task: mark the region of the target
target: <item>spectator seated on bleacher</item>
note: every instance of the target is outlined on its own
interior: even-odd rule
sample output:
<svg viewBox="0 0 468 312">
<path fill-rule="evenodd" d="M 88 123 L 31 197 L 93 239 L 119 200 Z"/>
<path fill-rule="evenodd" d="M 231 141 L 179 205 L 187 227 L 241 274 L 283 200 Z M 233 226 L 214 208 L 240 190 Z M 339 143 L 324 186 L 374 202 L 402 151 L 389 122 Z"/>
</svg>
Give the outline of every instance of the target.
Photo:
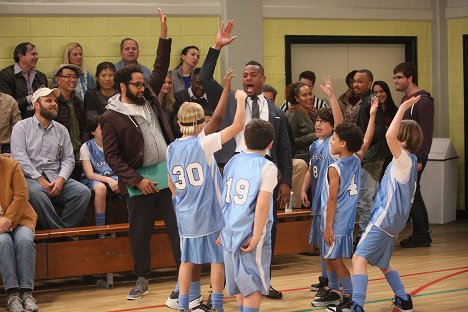
<svg viewBox="0 0 468 312">
<path fill-rule="evenodd" d="M 46 229 L 73 227 L 79 226 L 86 211 L 91 194 L 86 186 L 70 178 L 75 164 L 72 145 L 67 129 L 62 125 L 53 120 L 57 115 L 58 109 L 57 98 L 60 94 L 59 89 L 40 88 L 33 94 L 32 99 L 35 111 L 34 115 L 19 122 L 13 127 L 11 142 L 11 156 L 19 162 L 25 176 L 29 189 L 29 200 L 37 214 L 40 227 Z M 63 213 L 59 216 L 52 204 L 58 204 L 63 206 Z"/>
<path fill-rule="evenodd" d="M 28 202 L 28 194 L 27 185 L 20 166 L 17 161 L 0 155 L 0 171 L 2 174 L 0 181 L 0 274 L 2 278 L 3 285 L 8 296 L 7 301 L 7 310 L 11 312 L 28 311 L 38 311 L 36 301 L 31 294 L 34 286 L 35 268 L 34 230 L 36 224 L 37 216 L 30 204 Z"/>
<path fill-rule="evenodd" d="M 4 93 L 0 93 L 0 139 L 1 153 L 10 153 L 10 146 L 11 134 L 14 124 L 21 120 L 21 114 L 19 110 L 18 105 L 15 99 L 9 95 Z"/>
<path fill-rule="evenodd" d="M 118 178 L 107 163 L 103 152 L 102 135 L 100 121 L 100 115 L 96 115 L 88 120 L 88 130 L 93 137 L 82 145 L 80 151 L 80 158 L 83 168 L 83 172 L 81 178 L 82 183 L 86 185 L 89 189 L 94 191 L 94 199 L 95 217 L 96 225 L 105 225 L 106 205 L 106 196 L 108 192 L 120 193 L 118 185 Z"/>
</svg>

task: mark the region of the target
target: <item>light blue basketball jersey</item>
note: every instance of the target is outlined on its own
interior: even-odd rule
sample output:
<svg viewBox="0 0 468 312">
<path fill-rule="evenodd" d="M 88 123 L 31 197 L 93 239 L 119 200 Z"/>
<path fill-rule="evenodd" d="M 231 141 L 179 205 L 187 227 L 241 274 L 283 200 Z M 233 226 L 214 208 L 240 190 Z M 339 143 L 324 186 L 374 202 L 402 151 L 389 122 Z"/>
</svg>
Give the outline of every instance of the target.
<svg viewBox="0 0 468 312">
<path fill-rule="evenodd" d="M 222 230 L 222 243 L 225 250 L 232 252 L 237 252 L 247 239 L 252 236 L 257 198 L 261 184 L 261 175 L 263 168 L 271 162 L 257 153 L 248 153 L 242 152 L 231 158 L 224 168 L 223 175 L 224 184 L 222 213 L 224 222 L 224 227 Z M 258 246 L 271 247 L 271 229 L 273 222 L 273 200 L 271 195 L 270 200 L 270 207 L 268 219 Z"/>
<path fill-rule="evenodd" d="M 370 222 L 391 236 L 397 236 L 404 228 L 408 219 L 416 187 L 417 175 L 417 159 L 415 155 L 407 153 L 412 162 L 409 179 L 406 183 L 401 183 L 396 180 L 394 173 L 394 160 L 388 165 L 377 192 L 371 214 L 371 220 Z"/>
<path fill-rule="evenodd" d="M 222 179 L 213 155 L 211 155 L 210 159 L 206 159 L 205 153 L 200 142 L 200 137 L 189 137 L 184 139 L 178 139 L 169 145 L 167 153 L 167 165 L 169 177 L 176 188 L 176 194 L 175 207 L 180 237 L 193 238 L 207 235 L 220 230 L 222 226 L 221 203 Z"/>
<path fill-rule="evenodd" d="M 321 215 L 321 210 L 322 206 L 321 201 L 321 191 L 322 193 L 324 179 L 327 175 L 328 166 L 333 163 L 337 159 L 334 159 L 330 152 L 330 140 L 332 136 L 330 136 L 323 140 L 317 140 L 312 143 L 309 150 L 310 155 L 311 167 L 311 215 Z"/>
<path fill-rule="evenodd" d="M 333 227 L 334 235 L 350 235 L 353 231 L 357 207 L 358 194 L 361 184 L 361 160 L 355 155 L 351 155 L 353 156 L 341 158 L 329 166 L 336 168 L 340 179 L 340 183 L 338 191 L 336 212 Z M 327 214 L 327 202 L 329 195 L 329 184 L 327 174 L 324 177 L 324 187 L 322 188 L 321 199 L 322 207 L 321 230 L 323 231 L 325 227 Z"/>
</svg>

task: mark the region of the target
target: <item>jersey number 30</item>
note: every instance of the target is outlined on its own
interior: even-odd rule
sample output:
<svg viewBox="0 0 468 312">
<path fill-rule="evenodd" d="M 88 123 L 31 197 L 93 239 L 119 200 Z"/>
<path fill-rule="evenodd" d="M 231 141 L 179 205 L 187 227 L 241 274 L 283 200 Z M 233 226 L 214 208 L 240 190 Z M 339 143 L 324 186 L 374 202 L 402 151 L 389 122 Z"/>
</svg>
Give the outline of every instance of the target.
<svg viewBox="0 0 468 312">
<path fill-rule="evenodd" d="M 233 198 L 234 203 L 238 205 L 242 205 L 246 203 L 249 191 L 250 185 L 248 180 L 244 179 L 239 179 L 235 184 L 235 194 Z M 232 177 L 226 181 L 226 195 L 225 202 L 230 204 L 231 200 L 231 189 L 233 181 Z"/>
<path fill-rule="evenodd" d="M 188 179 L 190 185 L 194 186 L 198 186 L 202 185 L 204 181 L 204 177 L 202 165 L 198 163 L 190 163 L 187 167 L 185 171 L 181 165 L 175 166 L 172 170 L 172 174 L 178 176 L 178 180 L 174 184 L 178 190 L 182 190 L 186 188 L 187 184 L 186 180 Z"/>
</svg>

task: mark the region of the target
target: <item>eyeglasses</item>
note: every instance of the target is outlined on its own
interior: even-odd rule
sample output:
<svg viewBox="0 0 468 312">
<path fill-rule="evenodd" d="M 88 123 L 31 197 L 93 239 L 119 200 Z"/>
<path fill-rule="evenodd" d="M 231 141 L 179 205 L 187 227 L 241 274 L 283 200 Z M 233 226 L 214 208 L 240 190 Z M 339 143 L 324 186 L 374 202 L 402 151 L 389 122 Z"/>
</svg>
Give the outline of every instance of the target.
<svg viewBox="0 0 468 312">
<path fill-rule="evenodd" d="M 77 75 L 60 75 L 58 76 L 64 78 L 69 79 L 77 79 L 80 77 Z"/>
<path fill-rule="evenodd" d="M 395 75 L 397 76 L 393 76 L 393 80 L 399 80 L 407 77 L 403 75 Z"/>
<path fill-rule="evenodd" d="M 128 84 L 132 85 L 139 89 L 143 87 L 144 88 L 148 87 L 147 86 L 146 82 L 128 82 Z"/>
<path fill-rule="evenodd" d="M 328 121 L 320 119 L 317 118 L 315 121 L 316 124 L 324 124 L 328 122 Z"/>
</svg>

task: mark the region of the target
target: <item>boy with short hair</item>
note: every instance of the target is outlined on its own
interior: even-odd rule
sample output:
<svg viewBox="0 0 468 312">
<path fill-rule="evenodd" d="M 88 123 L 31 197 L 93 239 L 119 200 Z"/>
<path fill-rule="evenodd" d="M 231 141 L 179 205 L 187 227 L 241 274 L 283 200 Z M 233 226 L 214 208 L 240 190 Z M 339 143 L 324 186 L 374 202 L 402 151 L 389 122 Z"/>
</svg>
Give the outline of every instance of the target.
<svg viewBox="0 0 468 312">
<path fill-rule="evenodd" d="M 372 217 L 370 222 L 359 242 L 353 257 L 353 282 L 354 286 L 352 300 L 345 305 L 330 311 L 363 311 L 368 282 L 367 271 L 367 264 L 369 263 L 380 268 L 395 294 L 393 305 L 394 311 L 413 312 L 413 306 L 411 297 L 405 290 L 399 274 L 395 268 L 391 266 L 390 261 L 395 241 L 398 235 L 405 227 L 409 214 L 417 180 L 417 159 L 415 155 L 422 143 L 423 139 L 422 131 L 418 124 L 411 120 L 402 120 L 404 112 L 417 102 L 421 97 L 417 96 L 410 99 L 401 104 L 386 134 L 387 143 L 394 159 L 387 167 L 377 192 L 372 211 Z"/>
<path fill-rule="evenodd" d="M 311 207 L 312 223 L 309 239 L 310 244 L 318 247 L 322 239 L 322 234 L 320 230 L 321 216 L 321 211 L 320 196 L 323 185 L 324 178 L 329 165 L 338 159 L 338 155 L 333 155 L 330 150 L 330 142 L 334 127 L 343 121 L 343 117 L 336 98 L 333 92 L 331 79 L 328 76 L 325 82 L 325 86 L 319 85 L 328 97 L 332 108 L 326 107 L 319 109 L 315 123 L 315 129 L 318 139 L 312 143 L 309 150 L 310 158 L 309 168 L 304 178 L 301 191 L 301 201 L 305 207 Z M 321 254 L 321 262 L 322 274 L 319 278 L 319 284 L 311 284 L 311 290 L 317 291 L 319 296 L 328 284 L 327 271 Z M 309 202 L 307 192 L 310 186 L 311 193 L 311 202 Z"/>
<path fill-rule="evenodd" d="M 185 102 L 181 107 L 178 113 L 178 120 L 182 137 L 169 145 L 167 152 L 167 167 L 169 176 L 168 183 L 172 192 L 181 242 L 181 264 L 179 272 L 179 288 L 178 307 L 179 311 L 189 311 L 189 291 L 196 266 L 205 263 L 211 263 L 212 304 L 213 310 L 200 306 L 190 311 L 223 311 L 223 297 L 224 279 L 223 252 L 219 240 L 222 225 L 221 206 L 222 179 L 213 154 L 222 148 L 222 145 L 244 129 L 245 102 L 247 95 L 240 89 L 236 93 L 237 107 L 233 124 L 218 132 L 206 135 L 204 131 L 213 132 L 211 128 L 218 128 L 219 123 L 214 115 L 208 124 L 208 129 L 204 128 L 204 111 L 201 105 L 193 102 Z M 225 86 L 218 106 L 226 106 L 233 70 L 229 70 L 225 78 Z"/>
<path fill-rule="evenodd" d="M 254 119 L 246 125 L 244 135 L 247 151 L 235 155 L 226 165 L 224 169 L 224 184 L 222 213 L 225 226 L 222 231 L 222 243 L 224 250 L 224 255 L 227 291 L 230 296 L 236 295 L 239 312 L 257 312 L 263 295 L 269 294 L 270 282 L 271 230 L 273 219 L 273 200 L 272 195 L 277 183 L 277 176 L 278 170 L 275 164 L 263 157 L 273 144 L 274 130 L 269 122 L 259 119 Z"/>
<path fill-rule="evenodd" d="M 323 186 L 321 194 L 321 213 L 322 217 L 320 227 L 323 237 L 320 245 L 321 253 L 326 265 L 327 275 L 329 280 L 328 289 L 317 295 L 312 302 L 313 306 L 324 307 L 330 305 L 340 306 L 350 300 L 353 287 L 349 271 L 343 262 L 342 258 L 351 258 L 353 250 L 353 233 L 359 189 L 361 181 L 361 167 L 360 163 L 363 158 L 372 139 L 376 114 L 379 102 L 375 96 L 370 112 L 369 124 L 364 137 L 359 127 L 351 123 L 344 123 L 337 126 L 330 141 L 330 154 L 339 156 L 338 160 L 327 167 L 327 174 L 323 178 Z M 340 284 L 344 290 L 340 293 Z"/>
<path fill-rule="evenodd" d="M 120 193 L 118 185 L 118 177 L 114 174 L 112 170 L 105 160 L 102 139 L 102 132 L 100 122 L 100 115 L 92 116 L 88 121 L 88 130 L 91 134 L 93 138 L 84 143 L 80 149 L 80 161 L 82 162 L 83 172 L 81 175 L 81 182 L 86 185 L 89 189 L 94 191 L 94 197 L 95 219 L 96 225 L 104 225 L 106 217 L 106 200 L 107 192 L 111 191 L 115 193 Z M 99 234 L 98 238 L 105 238 L 106 234 Z"/>
</svg>

